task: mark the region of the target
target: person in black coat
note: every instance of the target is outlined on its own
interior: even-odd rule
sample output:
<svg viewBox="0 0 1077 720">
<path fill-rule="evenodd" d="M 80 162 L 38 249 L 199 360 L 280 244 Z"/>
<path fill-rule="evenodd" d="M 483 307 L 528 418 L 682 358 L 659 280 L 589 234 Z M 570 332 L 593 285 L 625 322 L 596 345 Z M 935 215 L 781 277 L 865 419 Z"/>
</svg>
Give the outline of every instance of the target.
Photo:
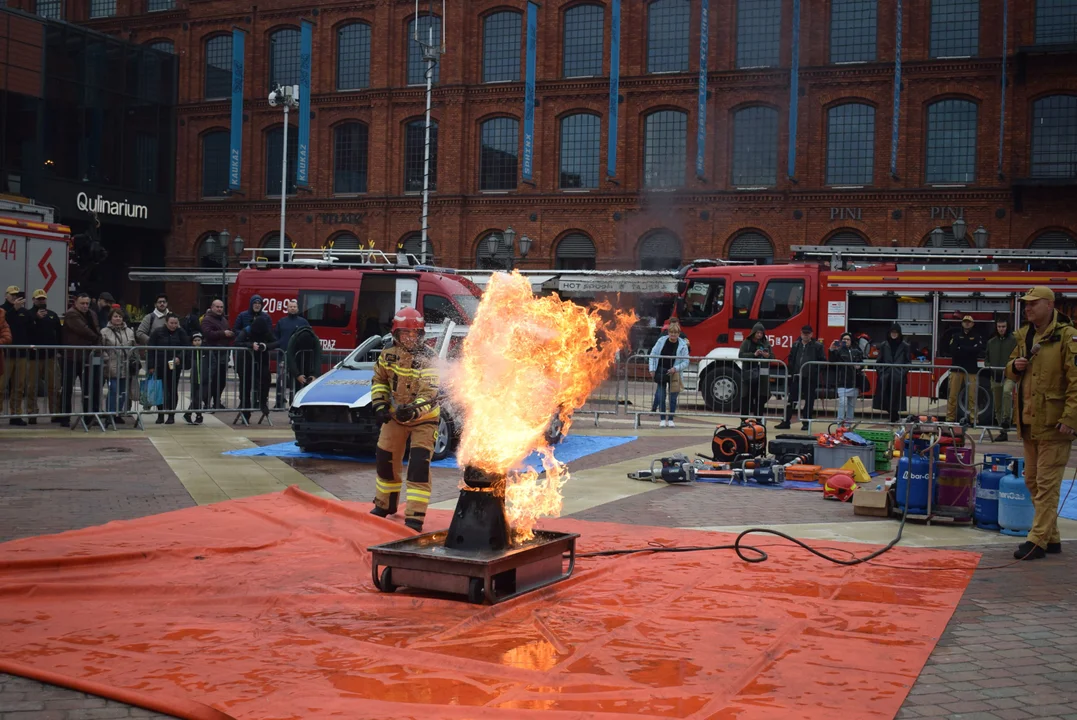
<svg viewBox="0 0 1077 720">
<path fill-rule="evenodd" d="M 178 403 L 179 382 L 184 368 L 184 358 L 191 343 L 186 333 L 181 327 L 179 317 L 172 313 L 167 313 L 164 326 L 157 328 L 150 334 L 148 371 L 164 384 L 164 404 L 157 407 L 159 412 L 156 424 L 174 424 L 175 418 L 174 412 L 168 412 L 166 421 L 165 411 L 174 411 Z"/>
<path fill-rule="evenodd" d="M 800 400 L 804 399 L 804 408 L 801 417 L 803 431 L 807 431 L 814 412 L 814 404 L 816 399 L 820 372 L 823 370 L 827 355 L 822 343 L 814 338 L 812 325 L 803 325 L 800 339 L 792 345 L 787 362 L 789 384 L 784 420 L 775 427 L 779 429 L 790 429 L 792 416 Z"/>
<path fill-rule="evenodd" d="M 269 414 L 268 395 L 270 384 L 270 358 L 279 345 L 273 331 L 271 322 L 265 313 L 260 313 L 254 316 L 249 327 L 240 331 L 235 342 L 236 348 L 244 348 L 239 354 L 238 364 L 241 383 L 240 408 L 245 419 L 249 422 L 251 413 L 247 408 L 258 407 L 264 416 Z M 252 389 L 255 395 L 252 399 Z"/>
<path fill-rule="evenodd" d="M 908 370 L 906 366 L 911 363 L 911 348 L 904 338 L 900 325 L 895 323 L 889 330 L 887 339 L 880 346 L 880 356 L 876 364 L 877 374 L 877 384 L 872 403 L 873 409 L 886 411 L 890 422 L 897 422 L 902 411 L 906 409 L 906 381 Z"/>
</svg>

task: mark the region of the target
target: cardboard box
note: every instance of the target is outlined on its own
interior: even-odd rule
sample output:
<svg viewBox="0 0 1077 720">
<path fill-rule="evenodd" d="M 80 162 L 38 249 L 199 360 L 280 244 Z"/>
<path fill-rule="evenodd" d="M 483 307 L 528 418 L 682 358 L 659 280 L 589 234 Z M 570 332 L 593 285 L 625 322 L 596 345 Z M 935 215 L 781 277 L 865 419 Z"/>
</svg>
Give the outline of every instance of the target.
<svg viewBox="0 0 1077 720">
<path fill-rule="evenodd" d="M 854 515 L 889 517 L 890 513 L 890 492 L 885 487 L 877 490 L 873 487 L 861 486 L 854 491 L 853 499 Z"/>
</svg>

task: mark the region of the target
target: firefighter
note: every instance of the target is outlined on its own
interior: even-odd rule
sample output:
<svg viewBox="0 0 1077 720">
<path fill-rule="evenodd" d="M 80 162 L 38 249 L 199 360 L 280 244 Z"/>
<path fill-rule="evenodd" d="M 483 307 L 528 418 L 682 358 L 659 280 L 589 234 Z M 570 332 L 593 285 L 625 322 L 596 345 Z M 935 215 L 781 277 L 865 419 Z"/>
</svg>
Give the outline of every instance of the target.
<svg viewBox="0 0 1077 720">
<path fill-rule="evenodd" d="M 964 425 L 974 425 L 977 421 L 977 386 L 978 360 L 985 350 L 985 344 L 980 334 L 974 331 L 974 320 L 969 314 L 962 318 L 961 329 L 950 336 L 947 347 L 952 358 L 953 368 L 949 376 L 949 389 L 946 418 L 947 422 L 955 422 L 959 406 L 960 395 L 963 388 L 967 387 L 967 414 L 964 420 Z"/>
<path fill-rule="evenodd" d="M 1023 327 L 1016 333 L 1016 343 L 1006 367 L 1006 376 L 1016 384 L 1015 397 L 1017 430 L 1023 442 L 1025 461 L 1025 481 L 1035 509 L 1032 529 L 1014 554 L 1015 559 L 1030 560 L 1062 552 L 1061 539 L 1057 525 L 1058 509 L 1062 477 L 1069 458 L 1077 421 L 1077 332 L 1067 319 L 1054 309 L 1055 295 L 1049 288 L 1038 286 L 1031 289 L 1022 298 L 1025 315 L 1030 324 Z"/>
<path fill-rule="evenodd" d="M 440 410 L 437 397 L 439 379 L 435 353 L 424 343 L 425 323 L 422 314 L 413 308 L 403 308 L 397 312 L 392 323 L 393 345 L 383 351 L 376 363 L 372 387 L 373 410 L 381 428 L 376 454 L 376 496 L 371 514 L 384 518 L 396 512 L 402 484 L 401 469 L 407 443 L 410 436 L 411 446 L 407 476 L 405 525 L 418 532 L 422 531 L 431 490 L 430 465 L 440 422 Z"/>
</svg>

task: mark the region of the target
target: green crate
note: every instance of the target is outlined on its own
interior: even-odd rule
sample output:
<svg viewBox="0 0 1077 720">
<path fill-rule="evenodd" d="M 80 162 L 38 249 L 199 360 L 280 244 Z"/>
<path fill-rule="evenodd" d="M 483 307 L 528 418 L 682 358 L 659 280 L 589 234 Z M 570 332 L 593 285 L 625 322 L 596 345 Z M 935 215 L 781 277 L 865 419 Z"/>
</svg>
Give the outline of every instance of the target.
<svg viewBox="0 0 1077 720">
<path fill-rule="evenodd" d="M 876 457 L 875 470 L 882 472 L 889 472 L 892 468 L 891 459 L 889 458 L 881 459 Z"/>
<path fill-rule="evenodd" d="M 894 435 L 893 431 L 881 430 L 864 430 L 856 429 L 854 432 L 867 440 L 878 443 L 881 442 L 888 444 L 893 441 Z"/>
</svg>

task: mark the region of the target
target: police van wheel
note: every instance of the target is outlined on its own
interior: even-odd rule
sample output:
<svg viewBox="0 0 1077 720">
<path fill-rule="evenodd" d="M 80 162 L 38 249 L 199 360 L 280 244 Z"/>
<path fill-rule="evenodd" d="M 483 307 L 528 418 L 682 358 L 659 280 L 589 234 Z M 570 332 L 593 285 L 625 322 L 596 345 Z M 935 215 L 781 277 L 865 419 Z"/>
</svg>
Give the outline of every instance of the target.
<svg viewBox="0 0 1077 720">
<path fill-rule="evenodd" d="M 453 452 L 455 428 L 444 412 L 440 418 L 438 433 L 438 437 L 435 443 L 432 459 L 435 461 L 443 460 Z"/>
</svg>

